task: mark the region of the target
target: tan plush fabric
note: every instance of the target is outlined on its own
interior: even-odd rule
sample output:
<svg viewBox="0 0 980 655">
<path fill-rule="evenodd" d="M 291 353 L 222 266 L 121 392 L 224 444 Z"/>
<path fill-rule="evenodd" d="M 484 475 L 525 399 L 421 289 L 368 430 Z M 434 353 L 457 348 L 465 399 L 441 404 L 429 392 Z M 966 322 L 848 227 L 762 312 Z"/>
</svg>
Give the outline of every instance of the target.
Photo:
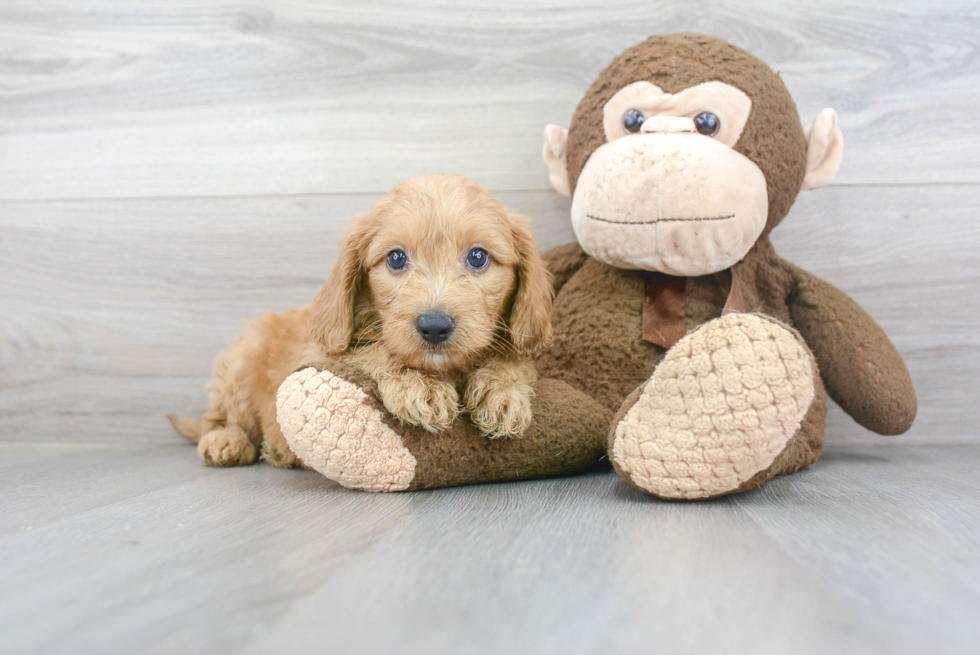
<svg viewBox="0 0 980 655">
<path fill-rule="evenodd" d="M 730 314 L 713 321 L 681 340 L 670 350 L 623 419 L 615 426 L 609 454 L 618 471 L 646 492 L 665 498 L 708 498 L 732 491 L 771 465 L 797 431 L 814 398 L 814 363 L 797 334 L 771 319 L 750 314 Z"/>
<path fill-rule="evenodd" d="M 806 190 L 812 190 L 829 184 L 837 173 L 842 160 L 844 143 L 843 134 L 839 127 L 836 112 L 830 108 L 825 108 L 804 131 L 807 142 L 807 171 L 802 188 Z"/>
<path fill-rule="evenodd" d="M 549 181 L 554 189 L 559 193 L 567 197 L 571 196 L 568 179 L 566 158 L 565 156 L 568 130 L 556 125 L 550 124 L 545 128 L 545 140 L 542 151 L 542 156 L 549 170 Z"/>
<path fill-rule="evenodd" d="M 345 487 L 368 491 L 400 491 L 408 488 L 415 475 L 416 460 L 402 444 L 400 437 L 385 424 L 381 413 L 369 404 L 366 394 L 356 385 L 332 374 L 309 367 L 291 375 L 280 386 L 277 397 L 277 412 L 281 429 L 290 447 L 304 463 Z"/>
<path fill-rule="evenodd" d="M 603 108 L 604 122 L 603 126 L 608 141 L 628 135 L 621 119 L 625 112 L 631 109 L 638 110 L 646 117 L 641 131 L 657 131 L 656 123 L 659 114 L 667 114 L 659 119 L 678 120 L 673 117 L 686 117 L 680 122 L 691 132 L 696 131 L 692 119 L 708 106 L 721 120 L 721 126 L 714 138 L 729 147 L 734 147 L 748 119 L 752 104 L 751 99 L 741 90 L 720 82 L 708 82 L 693 86 L 677 94 L 666 94 L 658 87 L 647 81 L 640 81 L 629 85 L 617 92 Z"/>
<path fill-rule="evenodd" d="M 602 107 L 602 131 L 606 140 L 593 149 L 576 175 L 570 218 L 579 244 L 593 257 L 616 267 L 656 271 L 677 276 L 697 276 L 725 270 L 744 257 L 766 227 L 769 214 L 767 177 L 757 163 L 735 148 L 752 115 L 753 100 L 743 90 L 717 80 L 695 83 L 679 92 L 668 93 L 649 81 L 641 79 L 623 86 Z M 697 132 L 696 117 L 709 112 L 718 123 L 710 135 Z M 545 149 L 545 161 L 553 172 L 559 162 Z M 628 128 L 623 119 L 629 114 L 642 123 Z M 638 68 L 632 74 L 643 77 L 647 71 Z"/>
<path fill-rule="evenodd" d="M 693 143 L 690 134 L 665 132 L 645 136 L 618 139 L 600 146 L 584 165 L 573 196 L 571 219 L 577 240 L 595 258 L 618 267 L 658 271 L 672 275 L 704 275 L 726 269 L 744 257 L 767 225 L 768 205 L 765 176 L 757 165 L 722 142 L 699 136 Z"/>
</svg>

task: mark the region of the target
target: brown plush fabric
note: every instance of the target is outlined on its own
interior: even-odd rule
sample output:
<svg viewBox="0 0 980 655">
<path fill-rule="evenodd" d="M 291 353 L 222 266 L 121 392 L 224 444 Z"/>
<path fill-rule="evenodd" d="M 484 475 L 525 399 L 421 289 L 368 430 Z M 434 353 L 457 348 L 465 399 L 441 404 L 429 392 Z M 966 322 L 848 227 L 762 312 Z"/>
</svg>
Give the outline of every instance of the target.
<svg viewBox="0 0 980 655">
<path fill-rule="evenodd" d="M 386 412 L 377 397 L 376 385 L 367 375 L 335 358 L 327 358 L 304 366 L 329 371 L 359 386 L 368 394 L 370 406 L 383 414 L 385 424 L 401 437 L 402 443 L 416 459 L 416 472 L 407 490 L 427 489 L 490 482 L 510 481 L 572 475 L 609 468 L 605 443 L 611 412 L 580 392 L 557 380 L 541 379 L 536 385 L 532 404 L 534 420 L 522 439 L 488 439 L 464 416 L 447 430 L 435 434 L 400 423 Z"/>
<path fill-rule="evenodd" d="M 604 431 L 608 428 L 611 413 L 587 396 L 558 380 L 540 379 L 535 387 L 536 394 L 532 402 L 534 418 L 524 437 L 513 439 L 489 439 L 479 433 L 468 420 L 459 421 L 454 428 L 434 435 L 417 429 L 405 430 L 402 442 L 415 457 L 418 463 L 416 477 L 410 488 L 421 489 L 487 482 L 519 480 L 580 474 L 592 470 L 608 469 Z"/>
<path fill-rule="evenodd" d="M 664 348 L 669 348 L 682 338 L 686 332 L 686 286 L 687 278 L 671 276 L 656 272 L 646 272 L 643 317 L 643 334 L 644 340 Z"/>
<path fill-rule="evenodd" d="M 784 264 L 797 275 L 798 285 L 789 300 L 793 321 L 810 345 L 824 374 L 828 390 L 832 398 L 861 425 L 880 434 L 889 435 L 902 434 L 911 427 L 917 412 L 917 398 L 909 375 L 904 363 L 885 333 L 858 304 L 832 285 L 792 265 Z M 849 349 L 841 349 L 840 344 L 847 344 Z"/>
<path fill-rule="evenodd" d="M 536 363 L 540 377 L 560 379 L 594 399 L 614 413 L 625 397 L 648 378 L 656 364 L 663 356 L 665 349 L 643 340 L 642 320 L 645 283 L 643 272 L 617 269 L 587 257 L 581 268 L 569 278 L 556 297 L 552 315 L 554 338 L 552 346 L 538 357 Z"/>
<path fill-rule="evenodd" d="M 574 114 L 568 136 L 567 161 L 572 189 L 588 157 L 603 143 L 602 108 L 612 95 L 630 83 L 646 79 L 671 94 L 703 82 L 716 80 L 733 85 L 752 97 L 752 111 L 735 149 L 756 163 L 765 175 L 769 201 L 768 224 L 755 245 L 731 271 L 737 280 L 736 303 L 747 312 L 767 315 L 798 331 L 815 360 L 813 401 L 798 428 L 770 466 L 725 494 L 757 487 L 773 476 L 794 472 L 813 463 L 822 452 L 827 393 L 862 425 L 884 434 L 897 434 L 909 428 L 916 413 L 916 396 L 903 361 L 879 326 L 851 299 L 827 283 L 776 256 L 767 234 L 785 216 L 801 187 L 806 167 L 806 144 L 795 105 L 778 75 L 749 53 L 716 38 L 692 33 L 652 37 L 614 59 L 585 94 Z M 641 389 L 669 350 L 644 339 L 643 325 L 646 272 L 612 267 L 588 256 L 578 244 L 566 244 L 543 254 L 543 258 L 554 279 L 553 346 L 535 359 L 540 378 L 534 403 L 534 424 L 523 439 L 489 441 L 464 421 L 440 434 L 429 434 L 388 420 L 418 463 L 411 489 L 572 474 L 597 467 L 620 420 L 641 397 Z M 684 285 L 684 322 L 688 333 L 723 315 L 733 282 L 723 274 L 686 278 Z M 321 365 L 372 392 L 371 382 L 329 361 Z"/>
<path fill-rule="evenodd" d="M 735 268 L 747 310 L 767 314 L 798 330 L 815 356 L 822 378 L 817 397 L 825 398 L 824 385 L 836 402 L 863 426 L 883 434 L 897 434 L 909 429 L 916 412 L 916 394 L 902 359 L 880 327 L 853 300 L 829 284 L 778 257 L 765 236 Z M 611 267 L 586 256 L 580 269 L 569 276 L 555 300 L 553 318 L 555 345 L 537 359 L 538 374 L 563 380 L 625 416 L 624 400 L 650 376 L 666 350 L 642 340 L 643 273 Z M 689 331 L 720 315 L 728 294 L 714 276 L 688 279 L 687 321 Z M 819 454 L 822 448 L 824 410 L 813 409 L 805 422 L 806 442 L 809 452 Z M 811 456 L 789 456 L 789 462 L 778 465 L 782 475 Z M 571 244 L 561 247 L 565 260 L 573 260 Z M 553 260 L 552 253 L 545 253 L 545 261 Z"/>
<path fill-rule="evenodd" d="M 537 357 L 536 364 L 540 376 L 560 379 L 582 391 L 613 411 L 618 409 L 627 395 L 650 376 L 667 349 L 645 340 L 643 336 L 643 316 L 646 273 L 615 268 L 584 255 L 577 243 L 560 247 L 563 261 L 584 261 L 579 270 L 568 278 L 556 297 L 552 318 L 555 338 L 552 347 Z M 687 279 L 685 312 L 688 331 L 720 316 L 728 295 L 715 275 Z M 557 256 L 550 251 L 544 254 L 545 263 L 555 261 Z M 578 260 L 573 254 L 576 250 L 584 256 Z M 748 307 L 753 307 L 751 298 L 747 298 Z"/>
<path fill-rule="evenodd" d="M 579 175 L 590 155 L 605 142 L 602 120 L 602 108 L 614 94 L 628 84 L 639 81 L 649 81 L 670 94 L 703 82 L 718 81 L 734 86 L 750 96 L 753 104 L 749 119 L 734 149 L 756 163 L 766 177 L 769 203 L 769 214 L 764 236 L 785 217 L 801 187 L 806 170 L 805 138 L 796 107 L 780 77 L 763 62 L 744 50 L 715 37 L 691 33 L 652 36 L 642 43 L 628 49 L 613 60 L 592 84 L 574 112 L 568 134 L 567 156 L 569 183 L 573 193 Z"/>
<path fill-rule="evenodd" d="M 746 308 L 739 279 L 731 268 L 714 275 L 721 286 L 707 284 L 698 278 L 682 278 L 655 272 L 645 272 L 645 291 L 643 315 L 643 340 L 664 348 L 670 348 L 680 340 L 694 325 L 689 326 L 687 318 L 688 305 L 708 307 L 717 302 L 721 293 L 725 294 L 722 313 L 745 312 Z M 691 313 L 695 316 L 705 312 L 694 309 Z"/>
<path fill-rule="evenodd" d="M 762 239 L 737 268 L 744 287 L 750 285 L 755 290 L 763 311 L 795 327 L 802 335 L 816 358 L 827 392 L 848 414 L 864 427 L 884 435 L 902 434 L 910 428 L 917 412 L 917 399 L 911 379 L 901 357 L 881 327 L 853 300 L 837 288 L 777 256 L 768 239 Z"/>
</svg>

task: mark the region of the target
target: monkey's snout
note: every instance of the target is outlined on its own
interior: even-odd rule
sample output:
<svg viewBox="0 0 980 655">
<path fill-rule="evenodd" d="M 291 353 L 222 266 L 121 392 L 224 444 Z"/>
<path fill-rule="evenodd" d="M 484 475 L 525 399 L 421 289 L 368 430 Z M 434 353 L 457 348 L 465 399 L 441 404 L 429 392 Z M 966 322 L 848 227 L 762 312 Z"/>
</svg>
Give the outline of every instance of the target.
<svg viewBox="0 0 980 655">
<path fill-rule="evenodd" d="M 423 314 L 417 317 L 415 324 L 418 334 L 427 342 L 433 345 L 437 345 L 446 341 L 452 334 L 455 328 L 455 320 L 447 314 Z"/>
</svg>

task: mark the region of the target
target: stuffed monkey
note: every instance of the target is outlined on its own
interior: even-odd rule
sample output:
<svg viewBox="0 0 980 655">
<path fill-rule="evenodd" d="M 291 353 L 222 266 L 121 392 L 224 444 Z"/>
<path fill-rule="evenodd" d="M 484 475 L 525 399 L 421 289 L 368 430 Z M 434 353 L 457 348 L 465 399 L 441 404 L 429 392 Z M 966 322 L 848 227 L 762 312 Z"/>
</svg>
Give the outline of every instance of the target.
<svg viewBox="0 0 980 655">
<path fill-rule="evenodd" d="M 534 422 L 522 439 L 487 440 L 466 421 L 434 436 L 396 423 L 384 412 L 367 381 L 328 357 L 292 375 L 279 389 L 279 420 L 288 442 L 306 464 L 348 487 L 373 490 L 400 490 L 573 474 L 602 467 L 606 457 L 628 483 L 652 496 L 669 499 L 704 499 L 746 490 L 814 463 L 822 451 L 827 393 L 860 424 L 881 434 L 900 434 L 912 426 L 917 398 L 902 359 L 879 326 L 846 294 L 776 255 L 768 234 L 786 216 L 799 191 L 829 184 L 840 164 L 843 142 L 834 111 L 826 109 L 804 131 L 796 107 L 779 77 L 759 59 L 719 38 L 687 33 L 653 37 L 617 56 L 593 83 L 577 107 L 568 130 L 548 125 L 543 152 L 554 188 L 572 198 L 571 218 L 578 242 L 544 253 L 554 278 L 553 345 L 539 357 Z"/>
</svg>

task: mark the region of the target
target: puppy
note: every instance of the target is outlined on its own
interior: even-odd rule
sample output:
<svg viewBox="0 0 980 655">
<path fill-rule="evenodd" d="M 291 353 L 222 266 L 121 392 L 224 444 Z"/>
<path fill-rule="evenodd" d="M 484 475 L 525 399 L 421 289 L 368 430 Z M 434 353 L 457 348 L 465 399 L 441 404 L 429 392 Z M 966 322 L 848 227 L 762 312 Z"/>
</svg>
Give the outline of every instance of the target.
<svg viewBox="0 0 980 655">
<path fill-rule="evenodd" d="M 302 365 L 336 354 L 374 379 L 384 406 L 401 421 L 434 432 L 448 427 L 462 411 L 469 413 L 474 424 L 490 438 L 521 436 L 531 421 L 532 384 L 537 377 L 530 356 L 551 340 L 552 283 L 524 219 L 509 212 L 476 183 L 455 175 L 432 175 L 403 182 L 352 223 L 344 238 L 341 255 L 319 294 L 310 306 L 262 317 L 249 324 L 237 343 L 217 357 L 208 387 L 211 408 L 202 419 L 171 419 L 179 433 L 196 442 L 203 461 L 210 466 L 251 465 L 261 448 L 263 459 L 281 467 L 299 464 L 283 438 L 276 420 L 276 391 L 284 379 Z"/>
</svg>

